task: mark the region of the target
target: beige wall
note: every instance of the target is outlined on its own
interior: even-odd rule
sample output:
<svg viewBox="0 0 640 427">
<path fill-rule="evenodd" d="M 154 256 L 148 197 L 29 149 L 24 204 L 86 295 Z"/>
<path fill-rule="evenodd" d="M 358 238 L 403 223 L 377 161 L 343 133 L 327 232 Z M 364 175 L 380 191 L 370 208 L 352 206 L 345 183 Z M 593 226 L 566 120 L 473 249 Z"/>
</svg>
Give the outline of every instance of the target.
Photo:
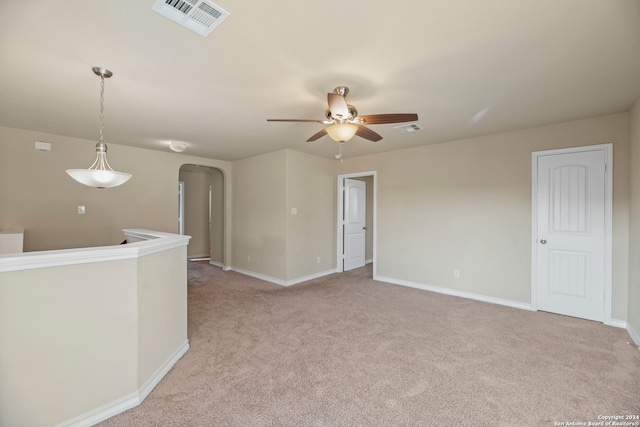
<svg viewBox="0 0 640 427">
<path fill-rule="evenodd" d="M 628 310 L 628 323 L 635 333 L 636 338 L 640 338 L 640 99 L 630 113 L 630 140 L 631 144 L 630 155 L 630 231 L 629 240 L 630 244 L 629 253 L 629 287 Z M 640 345 L 640 341 L 636 343 Z"/>
<path fill-rule="evenodd" d="M 628 239 L 629 115 L 625 113 L 554 125 L 384 153 L 345 160 L 337 165 L 340 174 L 377 170 L 377 275 L 416 283 L 447 288 L 530 304 L 531 292 L 531 155 L 532 151 L 614 142 L 614 206 L 613 319 L 626 320 L 628 288 Z M 453 269 L 461 270 L 461 278 L 453 279 Z"/>
<path fill-rule="evenodd" d="M 206 257 L 210 256 L 210 218 L 209 193 L 211 177 L 211 169 L 194 166 L 185 165 L 180 168 L 179 180 L 184 182 L 184 234 L 191 236 L 188 249 L 188 256 L 193 257 Z"/>
<path fill-rule="evenodd" d="M 638 259 L 638 174 L 631 175 L 630 163 L 638 170 L 639 110 L 637 105 L 630 115 L 625 113 L 350 159 L 340 163 L 287 150 L 235 162 L 231 163 L 171 153 L 109 144 L 109 159 L 116 169 L 132 172 L 134 177 L 123 186 L 101 191 L 77 184 L 63 172 L 67 168 L 88 166 L 93 159 L 95 142 L 9 128 L 0 127 L 0 228 L 25 228 L 25 251 L 119 243 L 122 228 L 135 227 L 175 232 L 177 205 L 175 190 L 180 165 L 190 163 L 220 168 L 224 182 L 224 246 L 225 264 L 287 281 L 326 269 L 326 247 L 333 247 L 330 259 L 335 260 L 335 184 L 329 184 L 330 168 L 335 168 L 333 175 L 378 170 L 378 275 L 528 303 L 530 299 L 531 151 L 614 142 L 614 253 L 613 318 L 623 320 L 629 318 L 637 331 L 639 319 L 631 304 L 638 304 L 638 263 L 628 261 Z M 53 152 L 33 151 L 33 140 L 53 142 Z M 77 204 L 87 206 L 87 215 L 76 215 Z M 315 195 L 307 200 L 304 187 L 314 186 Z M 629 218 L 629 177 L 631 186 L 633 216 Z M 461 269 L 461 279 L 453 279 L 452 269 Z M 300 209 L 297 219 L 290 214 L 291 206 Z M 314 219 L 305 217 L 307 206 L 312 208 Z M 298 161 L 307 168 L 308 174 L 296 165 Z"/>
<path fill-rule="evenodd" d="M 138 258 L 137 279 L 137 293 L 138 311 L 137 315 L 138 329 L 138 388 L 145 386 L 145 382 L 152 378 L 158 369 L 164 365 L 172 354 L 187 342 L 187 266 L 185 261 L 187 257 L 187 249 L 184 245 L 173 249 Z"/>
<path fill-rule="evenodd" d="M 286 160 L 287 172 L 286 179 L 287 197 L 286 201 L 287 237 L 286 243 L 287 255 L 287 271 L 286 280 L 292 280 L 318 273 L 333 270 L 335 262 L 335 231 L 336 218 L 334 189 L 336 185 L 335 160 L 310 155 L 291 150 L 286 150 Z M 297 214 L 290 213 L 292 208 L 297 208 Z"/>
<path fill-rule="evenodd" d="M 286 280 L 286 150 L 276 152 L 233 162 L 233 225 L 232 229 L 233 267 L 281 280 Z"/>
<path fill-rule="evenodd" d="M 333 270 L 335 254 L 335 166 L 333 160 L 310 155 L 291 150 L 284 150 L 239 161 L 233 163 L 234 183 L 233 209 L 234 215 L 233 240 L 233 251 L 234 267 L 269 277 L 283 283 L 322 272 Z M 292 208 L 297 209 L 297 214 L 292 214 Z"/>
<path fill-rule="evenodd" d="M 0 273 L 0 385 L 0 426 L 48 426 L 57 425 L 135 392 L 138 386 L 137 326 L 136 259 L 124 260 Z"/>
<path fill-rule="evenodd" d="M 0 426 L 57 426 L 75 419 L 78 425 L 121 411 L 124 404 L 129 406 L 139 403 L 187 348 L 187 301 L 186 242 L 142 256 L 134 256 L 131 251 L 138 249 L 153 250 L 157 240 L 133 245 L 97 248 L 87 250 L 43 252 L 31 255 L 21 254 L 14 259 L 0 258 L 0 410 Z M 81 259 L 93 258 L 93 262 L 67 265 L 68 256 Z M 19 271 L 11 269 L 17 265 L 21 259 L 24 264 Z"/>
<path fill-rule="evenodd" d="M 210 254 L 211 262 L 221 265 L 225 264 L 224 250 L 225 238 L 224 234 L 225 216 L 225 188 L 224 175 L 221 170 L 214 168 L 211 171 L 211 216 L 210 239 Z"/>
<path fill-rule="evenodd" d="M 30 251 L 107 245 L 121 243 L 123 228 L 141 228 L 176 233 L 178 205 L 177 188 L 179 169 L 184 164 L 197 164 L 219 168 L 224 175 L 225 197 L 225 241 L 230 243 L 231 217 L 231 163 L 165 151 L 147 150 L 109 143 L 109 160 L 114 169 L 132 173 L 133 177 L 122 186 L 101 190 L 84 186 L 71 179 L 66 173 L 65 169 L 89 167 L 95 158 L 95 142 L 55 135 L 0 126 L 0 229 L 24 228 L 24 250 Z M 34 141 L 52 142 L 52 152 L 43 152 L 34 150 Z M 77 215 L 77 205 L 86 205 L 86 215 Z M 224 249 L 226 258 L 230 260 L 230 245 L 226 243 Z"/>
</svg>

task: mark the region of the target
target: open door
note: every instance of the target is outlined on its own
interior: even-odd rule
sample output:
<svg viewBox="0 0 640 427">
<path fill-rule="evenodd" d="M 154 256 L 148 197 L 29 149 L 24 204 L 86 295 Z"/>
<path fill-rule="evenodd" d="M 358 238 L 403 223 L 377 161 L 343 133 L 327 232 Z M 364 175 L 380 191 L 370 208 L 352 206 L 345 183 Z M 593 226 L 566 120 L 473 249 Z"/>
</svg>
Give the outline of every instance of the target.
<svg viewBox="0 0 640 427">
<path fill-rule="evenodd" d="M 366 182 L 352 179 L 345 178 L 344 183 L 344 245 L 344 271 L 365 266 L 366 261 Z"/>
</svg>

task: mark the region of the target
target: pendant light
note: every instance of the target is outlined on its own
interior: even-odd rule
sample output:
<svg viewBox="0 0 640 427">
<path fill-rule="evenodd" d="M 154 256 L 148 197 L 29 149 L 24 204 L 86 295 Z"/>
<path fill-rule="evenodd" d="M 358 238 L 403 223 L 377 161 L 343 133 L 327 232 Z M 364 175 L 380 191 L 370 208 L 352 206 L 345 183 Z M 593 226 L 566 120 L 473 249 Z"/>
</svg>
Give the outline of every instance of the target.
<svg viewBox="0 0 640 427">
<path fill-rule="evenodd" d="M 93 72 L 101 78 L 100 109 L 100 128 L 99 141 L 96 145 L 97 156 L 93 164 L 87 169 L 70 169 L 65 171 L 75 180 L 82 184 L 100 189 L 108 188 L 118 186 L 124 183 L 131 178 L 131 174 L 114 171 L 109 164 L 107 160 L 107 147 L 103 139 L 104 105 L 104 79 L 109 78 L 114 74 L 110 71 L 100 67 L 92 67 Z"/>
</svg>

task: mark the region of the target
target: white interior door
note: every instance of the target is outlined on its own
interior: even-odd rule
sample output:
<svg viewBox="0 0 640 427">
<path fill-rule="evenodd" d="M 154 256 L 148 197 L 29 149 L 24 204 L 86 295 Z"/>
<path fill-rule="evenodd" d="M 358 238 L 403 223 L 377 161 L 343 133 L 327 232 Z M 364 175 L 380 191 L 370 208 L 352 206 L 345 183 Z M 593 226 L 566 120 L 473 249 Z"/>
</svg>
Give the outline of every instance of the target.
<svg viewBox="0 0 640 427">
<path fill-rule="evenodd" d="M 537 303 L 540 310 L 603 322 L 604 314 L 605 251 L 605 150 L 588 151 L 538 156 L 537 170 L 537 266 Z"/>
<path fill-rule="evenodd" d="M 344 196 L 344 271 L 364 266 L 366 261 L 366 183 L 363 181 L 345 178 L 344 183 L 345 187 Z"/>
</svg>

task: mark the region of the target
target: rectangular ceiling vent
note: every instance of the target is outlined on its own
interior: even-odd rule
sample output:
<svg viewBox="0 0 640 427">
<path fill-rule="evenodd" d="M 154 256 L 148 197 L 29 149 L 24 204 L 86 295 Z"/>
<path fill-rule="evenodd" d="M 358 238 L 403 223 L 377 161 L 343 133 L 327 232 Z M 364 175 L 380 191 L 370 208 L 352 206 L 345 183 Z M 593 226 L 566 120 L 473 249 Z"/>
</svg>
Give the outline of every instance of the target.
<svg viewBox="0 0 640 427">
<path fill-rule="evenodd" d="M 408 133 L 418 131 L 423 129 L 418 125 L 414 123 L 414 124 L 395 126 L 394 129 L 400 133 Z"/>
<path fill-rule="evenodd" d="M 153 8 L 153 10 L 194 32 L 199 34 L 204 37 L 208 36 L 211 32 L 227 18 L 231 14 L 222 8 L 208 1 L 202 0 L 157 0 Z"/>
</svg>

